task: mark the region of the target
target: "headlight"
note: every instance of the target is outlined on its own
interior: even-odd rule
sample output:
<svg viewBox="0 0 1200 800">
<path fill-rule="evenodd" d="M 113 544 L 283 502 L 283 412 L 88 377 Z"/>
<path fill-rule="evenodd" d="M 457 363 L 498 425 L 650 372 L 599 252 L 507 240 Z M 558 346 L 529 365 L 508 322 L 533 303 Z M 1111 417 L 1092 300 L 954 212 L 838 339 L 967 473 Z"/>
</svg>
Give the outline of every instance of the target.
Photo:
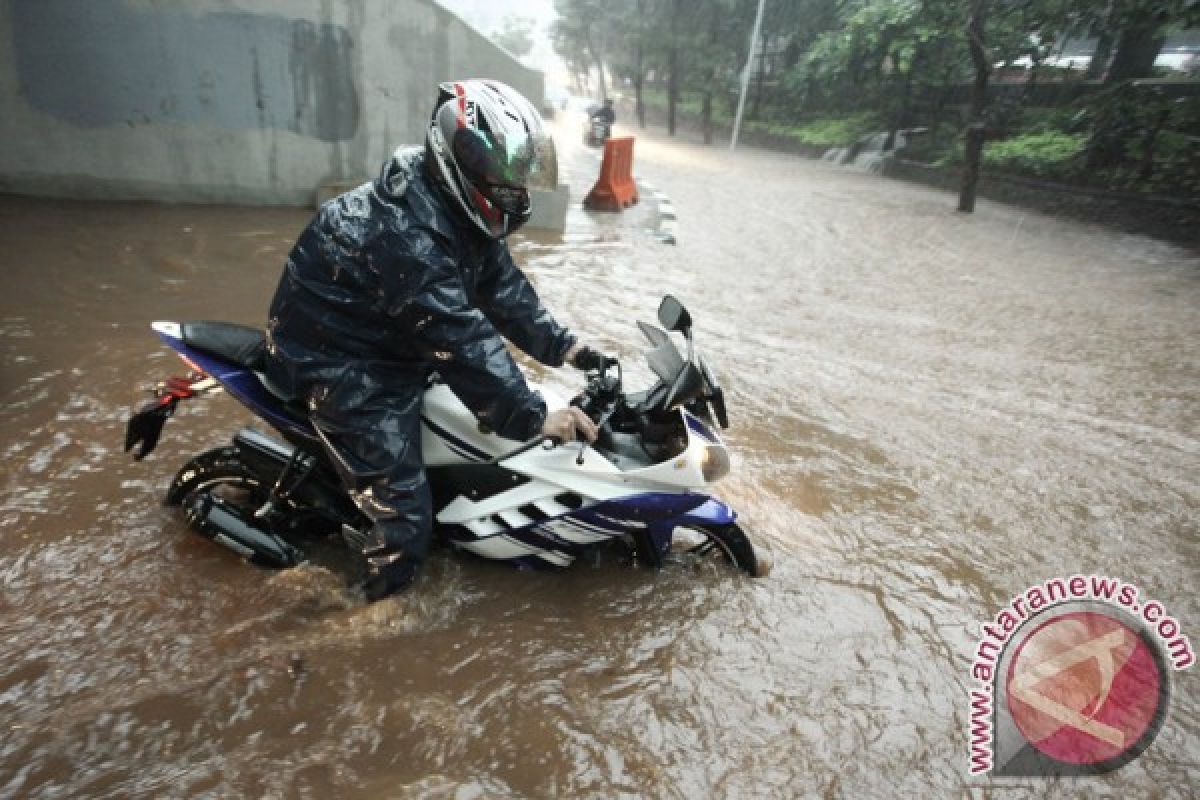
<svg viewBox="0 0 1200 800">
<path fill-rule="evenodd" d="M 704 480 L 711 483 L 721 479 L 730 472 L 730 460 L 727 448 L 722 445 L 714 445 L 710 444 L 705 446 L 701 461 L 701 469 Z"/>
</svg>

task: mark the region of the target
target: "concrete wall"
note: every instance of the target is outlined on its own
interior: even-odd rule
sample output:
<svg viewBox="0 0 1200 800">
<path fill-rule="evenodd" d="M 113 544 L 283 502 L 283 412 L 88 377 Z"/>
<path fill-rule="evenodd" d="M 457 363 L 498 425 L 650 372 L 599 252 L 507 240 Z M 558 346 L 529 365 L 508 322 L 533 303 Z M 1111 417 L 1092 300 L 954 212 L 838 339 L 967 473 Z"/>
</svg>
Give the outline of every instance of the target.
<svg viewBox="0 0 1200 800">
<path fill-rule="evenodd" d="M 511 84 L 540 106 L 544 76 L 524 67 L 432 0 L 91 0 L 0 0 L 0 191 L 55 196 L 265 204 L 308 204 L 319 184 L 356 182 L 371 176 L 397 145 L 422 142 L 438 82 L 455 78 L 493 77 Z"/>
</svg>

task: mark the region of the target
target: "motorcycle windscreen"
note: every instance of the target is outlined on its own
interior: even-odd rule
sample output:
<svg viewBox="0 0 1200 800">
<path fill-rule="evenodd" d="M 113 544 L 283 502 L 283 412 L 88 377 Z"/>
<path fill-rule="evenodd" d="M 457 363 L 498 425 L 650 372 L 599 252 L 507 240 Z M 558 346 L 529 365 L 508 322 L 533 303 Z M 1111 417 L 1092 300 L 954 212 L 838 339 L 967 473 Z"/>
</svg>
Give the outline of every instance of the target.
<svg viewBox="0 0 1200 800">
<path fill-rule="evenodd" d="M 656 326 L 639 321 L 638 326 L 654 348 L 646 355 L 647 363 L 656 376 L 668 387 L 673 386 L 686 366 L 684 359 L 666 331 Z"/>
</svg>

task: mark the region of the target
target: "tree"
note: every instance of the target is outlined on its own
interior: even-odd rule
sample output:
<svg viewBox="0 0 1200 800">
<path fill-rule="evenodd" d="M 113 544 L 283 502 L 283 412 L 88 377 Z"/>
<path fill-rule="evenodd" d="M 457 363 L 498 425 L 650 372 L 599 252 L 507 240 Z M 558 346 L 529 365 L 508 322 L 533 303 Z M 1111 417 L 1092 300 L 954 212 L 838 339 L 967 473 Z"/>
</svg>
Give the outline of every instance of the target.
<svg viewBox="0 0 1200 800">
<path fill-rule="evenodd" d="M 1125 2 L 1120 8 L 1119 34 L 1116 38 L 1115 51 L 1104 82 L 1110 84 L 1151 76 L 1154 64 L 1166 38 L 1165 28 L 1173 13 L 1179 13 L 1179 2 Z"/>
<path fill-rule="evenodd" d="M 1107 0 L 1101 3 L 1094 0 L 1037 0 L 1036 5 L 1059 6 L 1059 23 L 1067 34 L 1095 35 L 1099 40 L 1085 77 L 1089 79 L 1102 79 L 1108 85 L 1151 76 L 1161 47 L 1172 30 L 1200 26 L 1200 3 L 1196 0 Z"/>
<path fill-rule="evenodd" d="M 501 47 L 518 58 L 522 58 L 532 51 L 534 45 L 532 34 L 535 24 L 535 20 L 525 17 L 510 15 L 505 17 L 502 29 L 492 35 L 492 40 Z"/>
<path fill-rule="evenodd" d="M 988 83 L 991 67 L 985 40 L 986 15 L 989 0 L 972 0 L 966 31 L 967 41 L 975 71 L 975 76 L 972 88 L 970 115 L 966 133 L 963 174 L 958 207 L 958 211 L 970 213 L 974 211 L 977 186 L 986 131 L 984 116 Z"/>
<path fill-rule="evenodd" d="M 680 73 L 682 66 L 680 62 L 681 34 L 682 20 L 680 14 L 682 0 L 670 0 L 670 17 L 671 23 L 668 39 L 667 63 L 668 77 L 668 88 L 667 131 L 669 136 L 674 136 L 676 131 L 676 107 L 679 99 L 680 85 Z"/>
<path fill-rule="evenodd" d="M 1143 153 L 1152 154 L 1153 144 L 1169 115 L 1167 111 L 1152 113 L 1152 120 L 1143 119 L 1140 112 L 1154 105 L 1154 100 L 1138 99 L 1133 93 L 1132 80 L 1152 76 L 1154 63 L 1171 27 L 1200 24 L 1200 3 L 1195 0 L 1113 0 L 1104 10 L 1103 20 L 1111 27 L 1115 51 L 1103 80 L 1107 88 L 1091 106 L 1092 123 L 1085 165 L 1090 171 L 1115 167 L 1127 160 L 1130 141 L 1143 139 Z M 1149 177 L 1152 167 L 1151 156 L 1145 155 L 1140 173 Z"/>
<path fill-rule="evenodd" d="M 633 85 L 635 94 L 635 115 L 640 128 L 645 128 L 645 108 L 643 92 L 646 75 L 648 31 L 652 27 L 648 17 L 651 10 L 650 0 L 635 0 L 632 18 L 627 15 L 619 22 L 619 33 L 617 41 L 625 43 L 622 54 L 614 57 L 613 65 L 616 71 L 629 79 Z"/>
<path fill-rule="evenodd" d="M 625 2 L 604 2 L 600 0 L 554 0 L 558 18 L 552 25 L 551 32 L 554 49 L 567 63 L 569 68 L 578 75 L 586 77 L 592 67 L 596 68 L 599 74 L 600 100 L 606 99 L 605 63 L 609 44 L 615 37 L 618 15 L 624 10 Z"/>
</svg>

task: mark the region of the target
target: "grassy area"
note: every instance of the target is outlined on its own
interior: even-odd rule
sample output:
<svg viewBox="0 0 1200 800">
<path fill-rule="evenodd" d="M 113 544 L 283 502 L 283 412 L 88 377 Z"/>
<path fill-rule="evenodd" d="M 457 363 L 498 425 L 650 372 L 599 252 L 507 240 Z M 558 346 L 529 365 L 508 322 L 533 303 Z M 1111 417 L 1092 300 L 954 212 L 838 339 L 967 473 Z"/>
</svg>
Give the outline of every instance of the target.
<svg viewBox="0 0 1200 800">
<path fill-rule="evenodd" d="M 870 113 L 857 113 L 839 116 L 817 117 L 797 123 L 752 119 L 743 119 L 743 130 L 789 139 L 801 144 L 817 147 L 830 147 L 847 146 L 865 134 L 881 129 L 877 115 Z M 702 96 L 695 93 L 682 93 L 677 106 L 678 112 L 699 118 L 702 114 Z M 663 89 L 644 89 L 643 99 L 647 107 L 665 111 L 667 107 L 667 95 Z M 720 126 L 732 126 L 734 119 L 720 100 L 713 100 L 713 122 Z"/>
<path fill-rule="evenodd" d="M 681 94 L 677 107 L 677 111 L 698 117 L 702 116 L 703 106 L 703 96 L 698 93 L 686 92 Z M 643 93 L 643 100 L 647 107 L 665 111 L 668 105 L 666 91 L 655 88 L 644 88 Z M 717 124 L 732 125 L 733 116 L 728 113 L 719 99 L 714 98 L 713 109 L 713 121 Z"/>
<path fill-rule="evenodd" d="M 984 150 L 984 163 L 989 167 L 1041 177 L 1065 177 L 1077 171 L 1087 142 L 1087 135 L 1047 131 L 1038 133 L 1028 133 L 989 143 Z"/>
<path fill-rule="evenodd" d="M 1141 154 L 1145 137 L 1141 132 L 1127 138 L 1127 156 L 1124 164 L 1102 170 L 1083 169 L 1090 128 L 1088 114 L 1077 107 L 1027 107 L 998 123 L 998 130 L 1007 132 L 1006 137 L 987 141 L 983 156 L 986 170 L 1114 189 L 1200 195 L 1200 137 L 1166 129 L 1159 134 L 1150 171 L 1145 173 Z M 743 132 L 769 136 L 777 143 L 794 143 L 809 152 L 848 146 L 866 134 L 887 129 L 884 120 L 872 111 L 781 119 L 743 119 Z M 945 119 L 936 131 L 912 141 L 900 157 L 942 166 L 960 165 L 963 156 L 962 133 L 959 122 Z M 683 93 L 676 109 L 687 118 L 700 119 L 702 112 L 702 95 L 692 92 Z M 713 98 L 713 123 L 719 127 L 730 128 L 734 120 L 726 97 Z M 647 106 L 661 112 L 667 110 L 666 90 L 647 88 L 642 95 Z M 1172 111 L 1172 120 L 1184 128 L 1195 127 L 1182 107 Z M 779 108 L 767 113 L 780 116 Z"/>
<path fill-rule="evenodd" d="M 876 114 L 865 112 L 836 117 L 820 117 L 796 126 L 789 126 L 784 134 L 806 144 L 819 147 L 840 147 L 849 145 L 866 134 L 882 130 L 881 124 Z"/>
</svg>

